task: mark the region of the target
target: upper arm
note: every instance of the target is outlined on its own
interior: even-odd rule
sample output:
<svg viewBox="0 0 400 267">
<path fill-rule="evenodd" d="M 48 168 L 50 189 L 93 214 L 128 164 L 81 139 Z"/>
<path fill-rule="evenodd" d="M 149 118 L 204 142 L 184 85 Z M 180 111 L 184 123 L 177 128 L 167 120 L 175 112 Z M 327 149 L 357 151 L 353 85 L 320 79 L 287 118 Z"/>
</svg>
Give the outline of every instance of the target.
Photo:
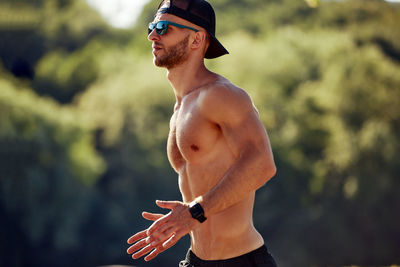
<svg viewBox="0 0 400 267">
<path fill-rule="evenodd" d="M 251 100 L 250 96 L 243 90 L 232 85 L 222 85 L 212 88 L 206 91 L 201 101 L 202 113 L 212 122 L 218 124 L 227 143 L 233 153 L 238 157 L 245 153 L 249 153 L 261 157 L 270 165 L 274 167 L 272 152 L 266 131 L 259 118 L 258 113 Z"/>
</svg>

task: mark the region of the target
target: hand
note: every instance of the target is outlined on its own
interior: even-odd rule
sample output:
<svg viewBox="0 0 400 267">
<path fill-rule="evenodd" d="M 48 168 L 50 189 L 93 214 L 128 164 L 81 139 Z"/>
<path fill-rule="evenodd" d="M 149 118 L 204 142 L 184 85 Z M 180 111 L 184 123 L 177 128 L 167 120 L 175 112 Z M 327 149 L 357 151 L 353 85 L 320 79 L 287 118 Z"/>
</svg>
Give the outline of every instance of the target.
<svg viewBox="0 0 400 267">
<path fill-rule="evenodd" d="M 194 219 L 193 219 L 188 209 L 189 205 L 178 201 L 156 201 L 156 203 L 159 207 L 172 210 L 167 214 L 156 214 L 143 211 L 142 216 L 146 219 L 154 221 L 154 223 L 147 229 L 137 233 L 128 239 L 128 244 L 134 244 L 126 250 L 128 254 L 133 254 L 132 259 L 137 259 L 147 254 L 148 254 L 144 259 L 147 261 L 154 259 L 158 254 L 166 250 L 174 245 L 184 236 L 201 223 Z"/>
</svg>

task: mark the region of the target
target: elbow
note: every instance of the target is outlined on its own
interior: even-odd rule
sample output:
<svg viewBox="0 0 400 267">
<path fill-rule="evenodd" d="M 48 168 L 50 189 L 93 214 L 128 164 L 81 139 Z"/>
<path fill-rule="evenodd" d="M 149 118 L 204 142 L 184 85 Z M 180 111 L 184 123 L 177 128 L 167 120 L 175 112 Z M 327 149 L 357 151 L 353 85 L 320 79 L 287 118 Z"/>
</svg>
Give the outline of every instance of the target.
<svg viewBox="0 0 400 267">
<path fill-rule="evenodd" d="M 269 180 L 275 176 L 277 171 L 276 167 L 274 163 L 272 163 L 267 165 L 264 173 L 266 174 L 264 176 L 266 180 L 265 182 L 269 181 Z"/>
<path fill-rule="evenodd" d="M 260 187 L 264 185 L 271 179 L 276 175 L 277 170 L 276 166 L 274 162 L 268 161 L 269 162 L 264 162 L 261 175 L 260 176 Z"/>
<path fill-rule="evenodd" d="M 256 188 L 259 188 L 263 186 L 272 178 L 276 175 L 277 170 L 276 166 L 274 162 L 273 156 L 269 149 L 265 149 L 267 150 L 261 152 L 261 153 L 257 154 L 256 158 L 253 158 L 253 161 L 256 172 L 254 173 L 255 183 Z"/>
</svg>

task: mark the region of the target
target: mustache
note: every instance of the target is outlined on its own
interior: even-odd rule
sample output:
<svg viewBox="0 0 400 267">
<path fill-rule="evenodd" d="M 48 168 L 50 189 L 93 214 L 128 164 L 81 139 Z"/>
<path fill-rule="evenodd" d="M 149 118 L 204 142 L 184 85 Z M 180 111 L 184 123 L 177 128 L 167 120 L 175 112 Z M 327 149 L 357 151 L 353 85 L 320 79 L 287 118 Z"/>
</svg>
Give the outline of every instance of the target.
<svg viewBox="0 0 400 267">
<path fill-rule="evenodd" d="M 162 47 L 163 47 L 163 44 L 159 42 L 155 42 L 154 41 L 153 46 Z"/>
</svg>

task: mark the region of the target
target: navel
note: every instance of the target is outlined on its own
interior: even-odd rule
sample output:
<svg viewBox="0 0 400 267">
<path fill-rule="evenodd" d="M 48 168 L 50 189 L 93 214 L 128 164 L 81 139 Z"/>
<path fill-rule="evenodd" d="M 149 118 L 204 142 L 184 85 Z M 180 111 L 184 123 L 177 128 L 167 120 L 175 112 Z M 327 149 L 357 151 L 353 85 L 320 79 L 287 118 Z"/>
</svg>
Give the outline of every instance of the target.
<svg viewBox="0 0 400 267">
<path fill-rule="evenodd" d="M 199 147 L 195 145 L 191 145 L 191 149 L 194 151 L 198 151 L 199 149 Z"/>
</svg>

